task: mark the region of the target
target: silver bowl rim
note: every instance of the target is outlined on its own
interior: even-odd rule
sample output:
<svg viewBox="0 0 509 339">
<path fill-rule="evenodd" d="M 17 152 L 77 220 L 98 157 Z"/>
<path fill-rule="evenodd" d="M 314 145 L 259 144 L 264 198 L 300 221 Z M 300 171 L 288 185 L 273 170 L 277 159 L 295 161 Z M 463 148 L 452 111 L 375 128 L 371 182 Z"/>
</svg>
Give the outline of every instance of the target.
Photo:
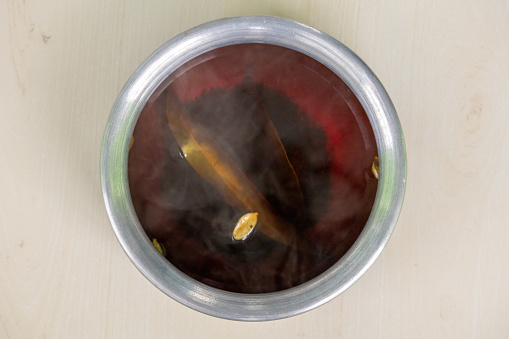
<svg viewBox="0 0 509 339">
<path fill-rule="evenodd" d="M 367 65 L 354 53 L 343 44 L 323 32 L 289 19 L 265 16 L 241 16 L 213 21 L 193 28 L 175 37 L 156 50 L 131 76 L 116 99 L 107 124 L 103 140 L 100 163 L 101 183 L 107 213 L 117 238 L 129 258 L 144 276 L 164 293 L 182 304 L 209 315 L 232 320 L 257 321 L 280 319 L 296 315 L 313 309 L 331 300 L 346 290 L 371 266 L 386 244 L 395 226 L 402 207 L 406 183 L 406 153 L 402 129 L 395 109 L 384 87 Z M 182 64 L 203 53 L 220 47 L 242 43 L 259 43 L 276 45 L 292 49 L 307 55 L 322 63 L 338 75 L 352 90 L 363 106 L 369 118 L 376 138 L 380 164 L 380 176 L 374 205 L 369 218 L 360 236 L 350 249 L 338 262 L 325 272 L 312 280 L 293 288 L 277 292 L 260 294 L 241 294 L 224 291 L 203 284 L 185 275 L 158 253 L 144 232 L 135 212 L 130 195 L 127 174 L 127 162 L 130 139 L 139 115 L 149 98 L 161 83 Z"/>
</svg>

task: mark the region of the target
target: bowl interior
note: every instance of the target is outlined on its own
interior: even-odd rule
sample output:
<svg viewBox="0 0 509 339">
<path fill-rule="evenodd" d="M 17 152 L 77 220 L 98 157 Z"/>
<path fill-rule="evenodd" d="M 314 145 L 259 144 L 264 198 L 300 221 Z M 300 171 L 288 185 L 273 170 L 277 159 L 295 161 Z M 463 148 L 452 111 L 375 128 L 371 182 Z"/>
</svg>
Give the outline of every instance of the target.
<svg viewBox="0 0 509 339">
<path fill-rule="evenodd" d="M 329 69 L 306 55 L 283 47 L 258 43 L 229 45 L 204 53 L 183 64 L 163 82 L 149 99 L 136 124 L 128 161 L 128 172 L 131 197 L 139 220 L 150 239 L 160 247 L 163 254 L 172 264 L 187 275 L 212 287 L 239 293 L 267 293 L 291 288 L 310 280 L 327 270 L 343 256 L 359 236 L 370 214 L 375 198 L 378 181 L 372 171 L 377 155 L 375 136 L 363 107 L 345 83 Z M 233 237 L 235 226 L 246 215 L 256 215 L 248 236 L 240 240 Z M 189 138 L 197 139 L 191 148 Z"/>
</svg>

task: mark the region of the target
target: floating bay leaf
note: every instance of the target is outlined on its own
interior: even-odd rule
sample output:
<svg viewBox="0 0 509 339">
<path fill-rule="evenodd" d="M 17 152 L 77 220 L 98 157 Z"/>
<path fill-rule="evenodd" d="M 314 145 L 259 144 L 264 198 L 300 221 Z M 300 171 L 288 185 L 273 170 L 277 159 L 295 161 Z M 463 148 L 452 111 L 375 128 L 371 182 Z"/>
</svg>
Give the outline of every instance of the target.
<svg viewBox="0 0 509 339">
<path fill-rule="evenodd" d="M 240 209 L 246 209 L 258 212 L 259 227 L 260 231 L 269 237 L 283 244 L 290 245 L 294 243 L 296 238 L 294 227 L 277 214 L 271 205 L 256 187 L 228 156 L 203 127 L 195 124 L 184 116 L 181 111 L 181 105 L 174 92 L 168 90 L 166 106 L 166 114 L 170 128 L 186 159 L 196 172 L 221 192 L 228 203 Z"/>
<path fill-rule="evenodd" d="M 264 116 L 264 135 L 273 145 L 272 151 L 274 154 L 274 160 L 280 171 L 284 174 L 280 179 L 285 181 L 283 185 L 286 189 L 280 194 L 284 194 L 284 198 L 296 211 L 300 211 L 304 209 L 304 199 L 297 174 L 289 159 L 283 144 L 265 106 L 262 101 L 262 98 L 257 94 L 255 98 L 258 108 L 258 112 Z"/>
</svg>

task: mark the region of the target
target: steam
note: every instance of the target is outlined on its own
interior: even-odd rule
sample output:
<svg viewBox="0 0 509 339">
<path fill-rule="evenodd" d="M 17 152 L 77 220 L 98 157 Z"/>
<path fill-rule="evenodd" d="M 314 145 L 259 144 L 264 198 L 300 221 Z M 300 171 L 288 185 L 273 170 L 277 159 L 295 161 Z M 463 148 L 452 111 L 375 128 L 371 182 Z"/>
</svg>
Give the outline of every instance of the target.
<svg viewBox="0 0 509 339">
<path fill-rule="evenodd" d="M 339 99 L 330 94 L 328 104 L 313 101 L 302 88 L 312 90 L 313 82 L 305 85 L 290 84 L 287 77 L 309 77 L 311 66 L 302 68 L 302 75 L 286 65 L 290 60 L 302 60 L 300 54 L 274 46 L 246 45 L 233 53 L 228 49 L 216 51 L 184 66 L 167 80 L 156 92 L 142 112 L 134 132 L 134 143 L 129 155 L 128 171 L 130 188 L 136 212 L 148 236 L 156 239 L 166 248 L 166 257 L 178 268 L 195 279 L 221 289 L 247 293 L 260 293 L 289 288 L 309 280 L 326 269 L 345 253 L 360 233 L 369 213 L 377 189 L 363 171 L 339 158 L 344 155 L 343 148 L 332 147 L 330 134 L 336 136 L 332 121 L 337 125 L 332 111 L 338 107 L 329 103 Z M 259 190 L 281 216 L 295 227 L 300 235 L 316 244 L 314 254 L 302 253 L 298 248 L 277 243 L 256 230 L 244 242 L 234 243 L 231 238 L 233 227 L 241 216 L 251 211 L 229 205 L 224 196 L 191 167 L 168 126 L 166 103 L 167 91 L 175 91 L 184 115 L 209 133 L 228 156 Z M 260 111 L 260 102 L 266 108 L 298 176 L 304 199 L 304 206 L 299 208 L 286 174 L 282 173 L 271 143 L 267 138 L 263 115 Z M 358 127 L 337 126 L 349 133 L 342 141 L 354 150 L 365 152 L 365 137 Z M 246 62 L 267 49 L 276 57 Z M 319 105 L 323 108 L 313 118 L 310 107 Z M 262 85 L 272 78 L 271 86 Z M 347 167 L 337 166 L 342 161 Z M 363 141 L 355 145 L 354 139 Z"/>
</svg>

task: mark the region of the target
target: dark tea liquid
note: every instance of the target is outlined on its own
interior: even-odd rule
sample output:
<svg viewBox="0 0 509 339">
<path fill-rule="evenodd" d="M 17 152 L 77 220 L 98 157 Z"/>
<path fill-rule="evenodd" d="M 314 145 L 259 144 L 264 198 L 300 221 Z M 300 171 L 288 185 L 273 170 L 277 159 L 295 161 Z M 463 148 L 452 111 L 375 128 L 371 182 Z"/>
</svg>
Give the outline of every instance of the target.
<svg viewBox="0 0 509 339">
<path fill-rule="evenodd" d="M 370 214 L 375 198 L 378 182 L 372 173 L 372 164 L 377 154 L 375 138 L 368 119 L 360 103 L 345 83 L 325 66 L 299 52 L 276 46 L 261 44 L 244 44 L 220 48 L 202 55 L 181 66 L 154 93 L 141 113 L 133 134 L 133 143 L 129 153 L 128 172 L 131 196 L 138 217 L 148 237 L 160 244 L 164 255 L 178 269 L 198 281 L 223 290 L 245 293 L 262 293 L 283 290 L 306 282 L 327 270 L 345 254 L 359 236 Z M 231 233 L 242 215 L 255 212 L 261 216 L 253 232 L 243 240 L 234 240 Z M 269 232 L 274 222 L 290 231 L 293 240 L 287 243 Z M 190 158 L 209 148 L 214 150 L 213 164 L 203 164 Z M 259 200 L 242 196 L 249 186 Z M 196 139 L 200 146 L 197 151 L 189 151 L 191 141 Z M 223 189 L 214 178 L 227 178 Z M 262 206 L 258 211 L 252 206 Z"/>
</svg>

